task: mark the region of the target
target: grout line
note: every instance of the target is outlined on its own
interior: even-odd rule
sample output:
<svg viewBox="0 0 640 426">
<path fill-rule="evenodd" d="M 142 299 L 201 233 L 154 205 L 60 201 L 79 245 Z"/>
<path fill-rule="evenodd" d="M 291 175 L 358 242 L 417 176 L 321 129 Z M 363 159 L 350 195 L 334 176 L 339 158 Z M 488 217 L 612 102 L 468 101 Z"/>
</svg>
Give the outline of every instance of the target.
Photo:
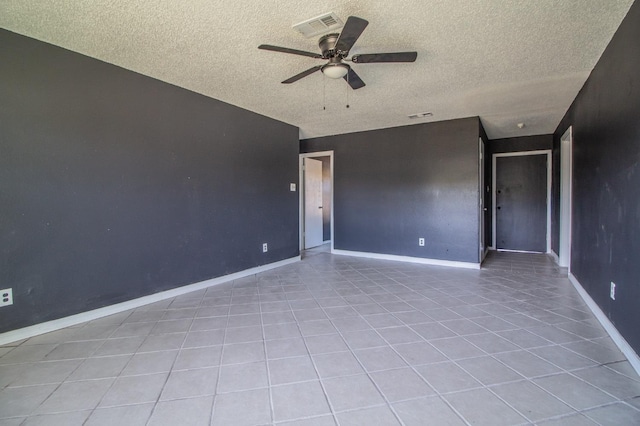
<svg viewBox="0 0 640 426">
<path fill-rule="evenodd" d="M 226 393 L 218 393 L 225 351 L 232 343 L 227 341 L 228 331 L 253 325 L 229 326 L 231 317 L 241 320 L 240 315 L 254 315 L 242 311 L 257 303 L 267 375 L 267 382 L 272 424 L 284 422 L 275 420 L 272 389 L 297 383 L 319 382 L 333 418 L 339 422 L 323 382 L 334 378 L 321 378 L 314 357 L 320 354 L 311 354 L 307 341 L 311 337 L 337 334 L 346 345 L 347 349 L 328 353 L 350 353 L 363 371 L 346 377 L 366 375 L 398 420 L 403 423 L 390 401 L 373 379 L 374 372 L 368 371 L 356 353 L 358 349 L 345 338 L 350 331 L 341 326 L 350 318 L 362 320 L 385 344 L 360 349 L 389 348 L 407 364 L 403 368 L 410 368 L 435 394 L 394 401 L 393 404 L 428 397 L 437 397 L 468 425 L 463 416 L 448 402 L 445 396 L 474 389 L 487 389 L 516 412 L 526 417 L 494 392 L 492 388 L 505 383 L 528 382 L 565 404 L 562 400 L 533 381 L 565 373 L 611 396 L 614 400 L 598 406 L 576 411 L 582 415 L 586 411 L 621 403 L 628 405 L 625 401 L 577 376 L 577 372 L 602 366 L 623 377 L 627 376 L 571 348 L 573 344 L 587 342 L 601 346 L 603 350 L 611 350 L 604 339 L 608 336 L 586 338 L 562 328 L 585 327 L 587 332 L 599 329 L 593 323 L 592 315 L 574 304 L 575 290 L 549 298 L 549 292 L 561 285 L 551 281 L 560 277 L 543 274 L 496 274 L 486 270 L 444 274 L 441 269 L 422 265 L 397 264 L 386 261 L 375 261 L 358 259 L 340 260 L 327 266 L 325 258 L 315 266 L 316 257 L 308 264 L 297 263 L 284 268 L 235 280 L 218 286 L 174 298 L 159 309 L 151 309 L 152 304 L 133 310 L 114 324 L 106 322 L 104 326 L 115 326 L 105 338 L 73 340 L 73 333 L 68 339 L 56 342 L 48 354 L 64 343 L 103 341 L 89 355 L 78 358 L 51 360 L 26 361 L 2 366 L 82 360 L 49 395 L 40 405 L 44 404 L 62 384 L 76 382 L 67 380 L 88 360 L 119 356 L 130 356 L 129 360 L 116 377 L 88 379 L 82 381 L 114 379 L 87 418 L 92 415 L 136 354 L 145 354 L 173 351 L 161 349 L 139 352 L 143 345 L 152 336 L 166 336 L 183 333 L 182 341 L 148 419 L 150 421 L 171 375 L 175 370 L 176 362 L 183 350 L 220 346 L 217 374 L 218 378 L 209 420 L 213 419 L 217 395 Z M 417 334 L 418 342 L 426 342 L 446 359 L 471 376 L 458 362 L 487 356 L 520 375 L 516 370 L 497 358 L 498 354 L 525 351 L 559 369 L 560 371 L 496 384 L 485 385 L 453 392 L 437 392 L 417 370 L 415 365 L 407 361 L 379 331 L 396 326 L 373 327 L 371 315 L 365 306 L 383 308 L 382 313 L 399 322 L 398 326 L 405 327 Z M 295 324 L 317 376 L 312 380 L 272 385 L 267 341 L 283 339 L 267 339 L 265 327 L 287 324 Z M 420 324 L 437 324 L 454 333 L 453 338 L 459 338 L 482 351 L 486 355 L 457 359 L 453 359 L 437 348 L 432 342 L 449 338 L 426 339 L 412 328 Z M 153 325 L 147 334 L 129 337 L 142 339 L 133 353 L 94 356 L 107 342 L 128 337 L 116 335 L 120 331 L 136 327 L 135 323 Z M 305 335 L 301 324 L 309 322 L 296 318 L 295 311 L 305 311 L 304 304 L 314 302 L 336 332 Z M 563 368 L 533 352 L 537 349 L 559 347 L 595 364 L 573 368 Z M 514 345 L 515 349 L 489 354 L 467 338 L 485 333 L 494 335 Z M 184 348 L 187 338 L 191 332 L 204 332 L 222 329 L 222 344 Z M 524 331 L 549 343 L 541 346 L 525 347 L 500 334 L 509 331 Z M 468 320 L 487 331 L 462 335 L 456 331 L 451 321 Z M 190 320 L 190 325 L 186 331 L 152 334 L 159 325 L 168 326 L 168 322 Z M 221 328 L 197 330 L 193 328 L 197 321 L 206 318 L 225 318 L 225 326 Z M 411 324 L 401 320 L 403 313 L 414 311 L 427 315 L 433 321 Z M 482 326 L 482 318 L 495 318 L 513 325 L 513 328 L 494 330 Z M 543 336 L 542 328 L 563 333 L 568 336 L 575 336 L 575 340 L 553 342 Z M 208 317 L 198 317 L 198 310 L 205 308 L 227 307 L 226 314 Z M 294 319 L 289 322 L 265 323 L 265 313 L 278 318 L 277 313 L 290 313 Z M 539 321 L 539 325 L 520 325 L 509 320 L 509 315 L 520 315 L 531 320 Z M 436 304 L 433 309 L 423 309 L 412 303 L 412 293 L 423 300 Z M 466 316 L 455 309 L 469 306 L 483 311 L 486 315 Z M 428 311 L 451 312 L 456 315 L 456 319 L 438 319 L 429 316 Z M 288 309 L 264 312 L 263 303 L 285 303 Z M 355 310 L 354 317 L 333 317 L 342 308 Z M 412 310 L 392 312 L 396 303 L 407 303 Z M 326 305 L 320 301 L 330 298 L 342 301 L 344 305 L 334 306 Z M 0 359 L 12 353 L 16 348 L 30 346 L 27 339 L 2 355 Z M 92 324 L 101 325 L 100 319 L 72 327 L 80 330 Z M 219 297 L 224 304 L 209 305 L 204 302 Z M 172 318 L 191 310 L 194 314 L 188 318 Z M 360 303 L 358 296 L 367 296 L 371 303 Z M 431 272 L 427 282 L 419 276 L 426 271 Z M 358 407 L 340 413 L 362 410 L 368 407 Z M 187 371 L 206 367 L 186 367 Z M 587 314 L 584 319 L 577 319 L 582 313 Z M 138 316 L 144 321 L 130 321 Z M 241 365 L 245 362 L 239 362 L 226 365 Z M 397 368 L 388 368 L 380 371 L 392 371 Z M 145 321 L 157 315 L 157 319 Z M 133 376 L 157 374 L 146 373 Z M 450 304 L 458 300 L 461 304 Z M 277 359 L 294 358 L 285 356 Z M 352 330 L 360 333 L 366 330 Z M 376 404 L 369 407 L 383 406 Z M 189 398 L 172 398 L 176 400 Z"/>
<path fill-rule="evenodd" d="M 262 340 L 262 345 L 264 353 L 264 360 L 266 371 L 267 376 L 268 394 L 270 410 L 270 414 L 271 422 L 274 423 L 275 421 L 275 410 L 273 397 L 271 377 L 270 369 L 269 364 L 269 357 L 266 344 L 265 326 L 264 322 L 261 299 L 258 291 L 258 301 L 260 316 L 260 321 Z"/>
</svg>

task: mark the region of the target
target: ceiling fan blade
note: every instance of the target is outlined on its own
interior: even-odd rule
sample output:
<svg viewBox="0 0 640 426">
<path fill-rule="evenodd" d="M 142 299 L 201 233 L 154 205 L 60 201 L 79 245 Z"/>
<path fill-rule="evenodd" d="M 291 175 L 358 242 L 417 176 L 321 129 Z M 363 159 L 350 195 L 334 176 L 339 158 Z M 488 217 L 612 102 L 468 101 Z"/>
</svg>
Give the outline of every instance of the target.
<svg viewBox="0 0 640 426">
<path fill-rule="evenodd" d="M 382 53 L 368 54 L 354 55 L 352 58 L 352 62 L 357 63 L 374 63 L 397 62 L 414 62 L 417 57 L 417 52 L 398 52 L 394 53 Z"/>
<path fill-rule="evenodd" d="M 335 50 L 346 55 L 355 43 L 364 30 L 368 26 L 368 21 L 358 17 L 350 16 L 344 26 L 335 45 Z"/>
<path fill-rule="evenodd" d="M 316 66 L 309 69 L 291 77 L 288 79 L 281 82 L 284 84 L 288 84 L 293 83 L 317 71 L 321 69 L 323 67 L 321 66 Z"/>
<path fill-rule="evenodd" d="M 363 87 L 366 85 L 363 81 L 358 75 L 352 68 L 349 68 L 349 70 L 347 74 L 343 77 L 351 87 L 351 88 L 355 90 Z"/>
<path fill-rule="evenodd" d="M 323 59 L 322 55 L 316 53 L 303 51 L 295 49 L 293 49 L 277 46 L 263 44 L 257 47 L 260 49 L 284 53 L 294 54 L 304 56 L 320 59 Z"/>
</svg>

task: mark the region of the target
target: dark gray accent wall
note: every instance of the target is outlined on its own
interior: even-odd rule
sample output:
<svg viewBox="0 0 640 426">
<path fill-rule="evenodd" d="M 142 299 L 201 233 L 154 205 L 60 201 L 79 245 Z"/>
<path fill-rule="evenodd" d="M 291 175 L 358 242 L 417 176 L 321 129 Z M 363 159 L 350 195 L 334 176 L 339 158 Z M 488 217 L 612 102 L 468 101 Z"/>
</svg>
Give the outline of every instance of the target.
<svg viewBox="0 0 640 426">
<path fill-rule="evenodd" d="M 0 333 L 293 257 L 298 255 L 298 192 L 289 192 L 289 184 L 298 182 L 298 128 L 88 57 L 0 29 L 0 288 L 14 288 L 14 305 L 0 309 Z M 268 242 L 270 251 L 263 254 L 260 246 Z"/>
<path fill-rule="evenodd" d="M 541 150 L 549 150 L 553 149 L 553 135 L 540 135 L 506 138 L 490 140 L 488 144 L 486 170 L 486 180 L 491 185 L 493 177 L 493 154 Z M 557 182 L 556 173 L 557 170 L 554 162 L 553 166 L 552 189 L 552 227 L 551 236 L 552 242 L 558 239 L 559 233 L 557 228 L 554 224 L 554 212 L 557 208 L 559 214 L 558 198 L 554 196 L 553 189 Z M 486 218 L 487 222 L 486 227 L 486 237 L 488 246 L 493 246 L 493 198 L 491 193 L 487 200 L 488 213 Z"/>
<path fill-rule="evenodd" d="M 573 190 L 571 271 L 636 352 L 640 351 L 640 107 L 640 2 L 635 2 L 554 134 L 554 145 L 559 148 L 561 136 L 569 126 L 573 126 Z M 611 300 L 609 294 L 611 281 L 616 283 L 616 300 Z"/>
<path fill-rule="evenodd" d="M 478 150 L 479 122 L 478 117 L 310 139 L 301 141 L 301 152 L 334 151 L 334 245 L 335 249 L 478 263 L 479 258 L 479 196 L 478 192 L 479 160 Z M 419 248 L 417 240 L 421 237 L 426 238 L 426 245 Z"/>
<path fill-rule="evenodd" d="M 550 150 L 553 146 L 553 135 L 549 134 L 550 135 L 544 135 L 526 136 L 491 140 L 489 144 L 491 153 L 493 154 L 498 153 L 505 153 L 525 151 L 544 150 Z"/>
</svg>

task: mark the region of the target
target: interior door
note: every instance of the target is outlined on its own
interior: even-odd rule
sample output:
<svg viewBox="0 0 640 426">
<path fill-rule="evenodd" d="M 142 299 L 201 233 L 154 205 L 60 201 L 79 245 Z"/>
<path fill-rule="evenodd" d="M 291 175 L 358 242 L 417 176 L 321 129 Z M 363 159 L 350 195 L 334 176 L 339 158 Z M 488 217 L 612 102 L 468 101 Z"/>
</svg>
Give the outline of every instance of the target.
<svg viewBox="0 0 640 426">
<path fill-rule="evenodd" d="M 305 210 L 304 217 L 304 248 L 306 249 L 318 246 L 323 243 L 323 206 L 322 199 L 323 193 L 322 162 L 309 158 L 304 158 L 304 206 Z"/>
<path fill-rule="evenodd" d="M 542 154 L 496 157 L 496 249 L 536 252 L 546 252 L 547 246 L 547 153 Z"/>
<path fill-rule="evenodd" d="M 485 158 L 484 160 L 485 150 L 484 141 L 479 137 L 479 192 L 480 204 L 479 225 L 480 229 L 479 260 L 481 263 L 484 259 L 485 255 L 485 236 L 486 228 L 485 230 L 486 194 L 484 189 L 485 185 Z"/>
</svg>

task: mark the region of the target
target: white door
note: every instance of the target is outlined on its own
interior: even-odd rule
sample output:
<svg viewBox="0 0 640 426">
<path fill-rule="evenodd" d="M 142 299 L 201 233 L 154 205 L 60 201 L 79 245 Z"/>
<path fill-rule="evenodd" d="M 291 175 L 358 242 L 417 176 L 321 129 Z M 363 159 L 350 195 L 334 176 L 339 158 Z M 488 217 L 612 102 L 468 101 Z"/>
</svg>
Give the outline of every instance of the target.
<svg viewBox="0 0 640 426">
<path fill-rule="evenodd" d="M 322 161 L 306 158 L 304 160 L 304 207 L 305 211 L 304 218 L 304 248 L 307 249 L 321 245 L 323 242 L 323 213 L 322 194 Z"/>
</svg>

